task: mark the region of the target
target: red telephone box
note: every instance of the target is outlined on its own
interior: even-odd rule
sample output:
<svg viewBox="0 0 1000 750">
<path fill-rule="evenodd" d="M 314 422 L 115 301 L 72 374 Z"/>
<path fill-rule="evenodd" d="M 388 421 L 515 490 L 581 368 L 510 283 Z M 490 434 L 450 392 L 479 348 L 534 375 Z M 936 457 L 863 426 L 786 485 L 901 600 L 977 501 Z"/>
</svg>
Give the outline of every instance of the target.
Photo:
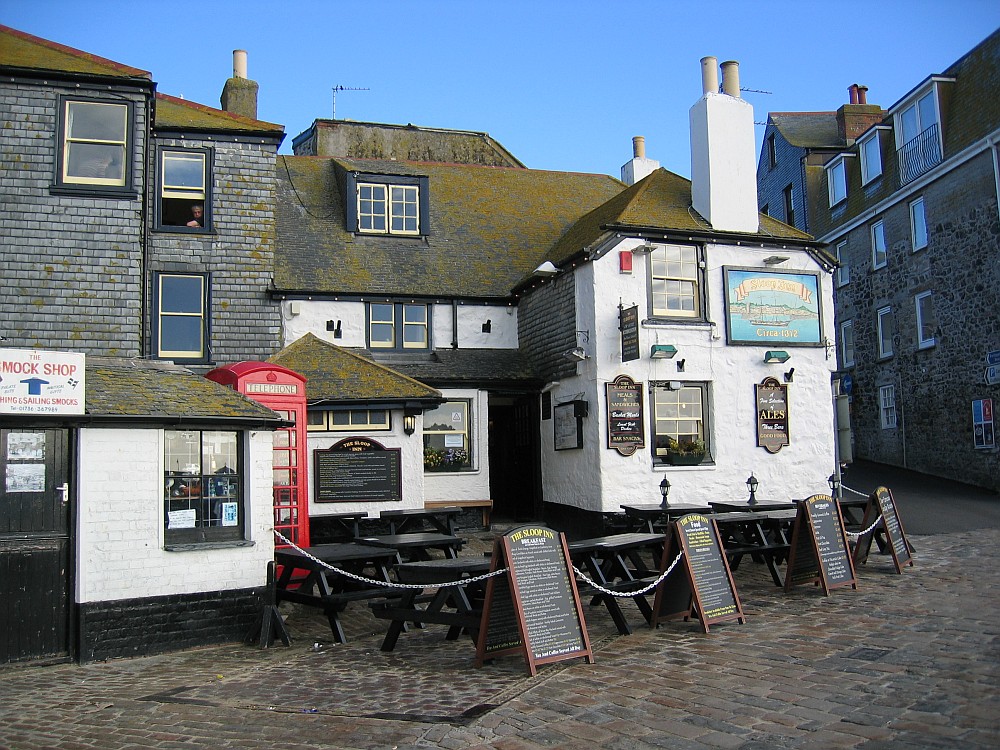
<svg viewBox="0 0 1000 750">
<path fill-rule="evenodd" d="M 301 548 L 309 546 L 308 481 L 306 443 L 307 417 L 305 377 L 282 366 L 260 361 L 245 361 L 211 370 L 205 377 L 235 390 L 279 413 L 294 426 L 276 430 L 273 445 L 273 482 L 274 528 Z M 276 547 L 288 546 L 276 539 Z"/>
</svg>

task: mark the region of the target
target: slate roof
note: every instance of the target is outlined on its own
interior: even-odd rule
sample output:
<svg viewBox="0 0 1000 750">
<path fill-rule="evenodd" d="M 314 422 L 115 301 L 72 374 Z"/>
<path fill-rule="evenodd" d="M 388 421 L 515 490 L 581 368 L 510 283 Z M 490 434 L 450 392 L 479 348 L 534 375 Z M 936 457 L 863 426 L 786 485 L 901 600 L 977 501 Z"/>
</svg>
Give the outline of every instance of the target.
<svg viewBox="0 0 1000 750">
<path fill-rule="evenodd" d="M 165 362 L 87 356 L 86 362 L 86 409 L 89 416 L 114 418 L 140 418 L 146 421 L 173 423 L 192 423 L 208 421 L 226 423 L 248 423 L 263 426 L 281 427 L 285 422 L 275 412 L 231 389 L 192 373 L 184 368 Z"/>
<path fill-rule="evenodd" d="M 164 94 L 156 93 L 155 127 L 160 130 L 180 130 L 188 132 L 199 131 L 215 132 L 219 131 L 278 136 L 283 136 L 284 129 L 282 125 L 261 121 Z"/>
<path fill-rule="evenodd" d="M 606 175 L 602 175 L 421 162 L 279 156 L 277 168 L 277 246 L 274 283 L 277 291 L 335 294 L 477 298 L 507 298 L 517 281 L 540 264 L 560 237 L 583 215 L 625 189 L 623 183 Z M 430 234 L 425 238 L 355 235 L 346 230 L 343 198 L 337 184 L 345 171 L 398 175 L 426 176 L 429 180 Z"/>
<path fill-rule="evenodd" d="M 131 67 L 88 53 L 16 30 L 9 27 L 0 25 L 0 67 L 20 68 L 26 71 L 56 71 L 83 75 L 142 80 L 148 83 L 151 79 L 151 74 L 147 71 Z"/>
<path fill-rule="evenodd" d="M 660 168 L 581 218 L 559 241 L 546 259 L 557 265 L 563 264 L 599 239 L 609 228 L 626 228 L 635 230 L 691 233 L 703 236 L 713 231 L 710 224 L 691 207 L 691 181 Z M 760 231 L 746 235 L 766 242 L 776 240 L 812 242 L 811 236 L 771 217 L 760 214 Z"/>
<path fill-rule="evenodd" d="M 439 391 L 350 350 L 324 341 L 310 333 L 303 336 L 270 357 L 268 361 L 288 368 L 306 377 L 307 398 L 311 403 L 320 400 L 335 400 L 339 402 L 412 402 L 438 402 L 444 399 Z"/>
<path fill-rule="evenodd" d="M 529 357 L 519 350 L 511 349 L 436 349 L 425 358 L 411 357 L 387 360 L 385 364 L 413 378 L 442 387 L 456 387 L 466 385 L 488 386 L 495 388 L 509 387 L 520 388 L 542 387 L 544 380 L 532 366 Z"/>
<path fill-rule="evenodd" d="M 847 146 L 845 139 L 839 134 L 836 112 L 783 112 L 769 114 L 768 116 L 774 127 L 791 146 L 802 148 L 843 148 Z"/>
</svg>

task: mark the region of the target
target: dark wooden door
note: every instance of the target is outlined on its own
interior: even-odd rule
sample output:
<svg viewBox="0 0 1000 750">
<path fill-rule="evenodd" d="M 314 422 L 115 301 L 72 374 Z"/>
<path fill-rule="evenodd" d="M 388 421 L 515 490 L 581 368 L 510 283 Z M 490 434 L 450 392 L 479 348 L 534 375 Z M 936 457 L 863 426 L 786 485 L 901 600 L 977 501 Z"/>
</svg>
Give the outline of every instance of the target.
<svg viewBox="0 0 1000 750">
<path fill-rule="evenodd" d="M 70 461 L 69 431 L 64 429 L 2 428 L 0 432 L 0 604 L 0 664 L 71 657 L 70 550 L 70 502 L 68 480 Z"/>
<path fill-rule="evenodd" d="M 494 517 L 511 520 L 541 519 L 541 476 L 538 431 L 537 397 L 520 397 L 505 403 L 490 402 L 489 454 L 490 458 L 490 490 L 494 505 Z"/>
</svg>

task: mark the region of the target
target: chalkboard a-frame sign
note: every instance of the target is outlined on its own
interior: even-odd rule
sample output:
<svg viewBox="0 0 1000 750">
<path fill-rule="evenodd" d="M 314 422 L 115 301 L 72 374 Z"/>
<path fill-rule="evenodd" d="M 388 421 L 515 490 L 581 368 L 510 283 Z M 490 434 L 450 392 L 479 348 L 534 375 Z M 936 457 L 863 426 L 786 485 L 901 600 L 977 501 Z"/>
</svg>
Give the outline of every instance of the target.
<svg viewBox="0 0 1000 750">
<path fill-rule="evenodd" d="M 904 565 L 914 566 L 911 552 L 912 548 L 905 534 L 892 493 L 886 487 L 880 486 L 871 495 L 863 517 L 862 530 L 867 529 L 878 521 L 878 526 L 870 532 L 859 537 L 854 553 L 855 563 L 866 563 L 874 535 L 883 529 L 888 539 L 888 546 L 897 573 L 901 574 Z"/>
<path fill-rule="evenodd" d="M 727 559 L 722 552 L 718 530 L 714 520 L 699 514 L 689 514 L 676 521 L 670 544 L 665 545 L 660 571 L 661 575 L 677 554 L 678 549 L 683 551 L 682 563 L 686 576 L 680 577 L 674 572 L 658 586 L 650 621 L 651 627 L 657 627 L 660 620 L 682 617 L 687 621 L 692 615 L 698 618 L 705 633 L 709 633 L 710 624 L 735 620 L 743 624 L 746 620 Z"/>
<path fill-rule="evenodd" d="M 857 589 L 856 576 L 838 503 L 829 495 L 815 495 L 799 503 L 793 529 L 785 580 L 785 590 L 789 591 L 793 585 L 810 583 L 821 584 L 825 596 L 829 596 L 831 589 L 847 586 Z"/>
<path fill-rule="evenodd" d="M 485 660 L 511 653 L 520 653 L 526 660 L 530 675 L 537 675 L 537 666 L 583 656 L 589 664 L 594 662 L 593 655 L 567 546 L 563 534 L 541 526 L 524 526 L 512 530 L 495 541 L 491 571 L 508 568 L 508 573 L 488 579 L 481 623 L 478 635 L 476 665 L 481 666 Z"/>
</svg>

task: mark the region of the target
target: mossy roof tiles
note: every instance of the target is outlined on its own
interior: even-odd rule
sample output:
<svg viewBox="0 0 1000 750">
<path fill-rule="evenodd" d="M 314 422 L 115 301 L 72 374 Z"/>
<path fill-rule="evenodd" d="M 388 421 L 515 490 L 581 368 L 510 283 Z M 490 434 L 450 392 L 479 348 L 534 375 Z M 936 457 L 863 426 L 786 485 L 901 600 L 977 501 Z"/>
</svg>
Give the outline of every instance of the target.
<svg viewBox="0 0 1000 750">
<path fill-rule="evenodd" d="M 783 113 L 769 113 L 769 117 L 775 128 L 790 145 L 801 148 L 846 148 L 846 141 L 839 134 L 836 112 L 819 112 Z"/>
<path fill-rule="evenodd" d="M 307 291 L 330 294 L 419 295 L 433 297 L 506 298 L 518 280 L 540 264 L 561 236 L 583 215 L 625 189 L 619 180 L 601 175 L 435 163 L 278 156 L 278 194 L 275 286 L 278 291 Z M 353 234 L 347 231 L 339 178 L 347 171 L 394 175 L 426 176 L 429 181 L 430 233 L 421 238 Z"/>
<path fill-rule="evenodd" d="M 150 72 L 128 66 L 85 52 L 0 25 L 0 67 L 20 68 L 29 71 L 51 71 L 93 76 L 151 80 Z"/>
<path fill-rule="evenodd" d="M 278 414 L 231 389 L 181 368 L 164 363 L 88 356 L 86 363 L 86 412 L 93 416 L 117 418 L 147 418 L 151 421 L 176 422 L 195 422 L 200 420 L 246 422 L 280 425 L 282 421 Z"/>
<path fill-rule="evenodd" d="M 306 391 L 308 400 L 327 399 L 341 401 L 405 401 L 438 400 L 442 398 L 440 392 L 407 376 L 349 350 L 324 341 L 312 334 L 306 334 L 269 358 L 269 362 L 289 368 L 307 378 Z"/>
<path fill-rule="evenodd" d="M 155 124 L 157 128 L 191 131 L 215 131 L 242 132 L 260 134 L 281 135 L 284 130 L 283 126 L 242 116 L 164 94 L 158 93 L 156 99 Z"/>
</svg>

